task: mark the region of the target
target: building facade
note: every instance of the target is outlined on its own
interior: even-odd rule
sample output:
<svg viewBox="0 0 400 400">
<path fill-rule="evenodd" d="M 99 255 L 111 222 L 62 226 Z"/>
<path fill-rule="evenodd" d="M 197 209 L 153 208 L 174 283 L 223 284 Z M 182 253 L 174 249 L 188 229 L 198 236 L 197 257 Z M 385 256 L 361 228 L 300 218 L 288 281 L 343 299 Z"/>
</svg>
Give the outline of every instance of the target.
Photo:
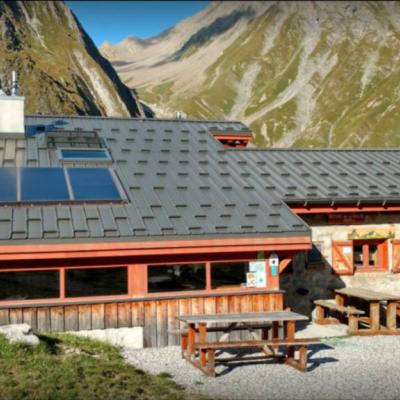
<svg viewBox="0 0 400 400">
<path fill-rule="evenodd" d="M 177 345 L 179 325 L 176 316 L 185 314 L 280 310 L 288 306 L 305 313 L 311 312 L 313 299 L 332 297 L 333 289 L 347 285 L 376 286 L 398 291 L 400 197 L 399 150 L 262 150 L 245 148 L 252 133 L 240 122 L 128 119 L 87 117 L 26 116 L 24 138 L 7 133 L 0 140 L 0 324 L 27 322 L 37 331 L 60 331 L 142 326 L 145 346 Z"/>
</svg>

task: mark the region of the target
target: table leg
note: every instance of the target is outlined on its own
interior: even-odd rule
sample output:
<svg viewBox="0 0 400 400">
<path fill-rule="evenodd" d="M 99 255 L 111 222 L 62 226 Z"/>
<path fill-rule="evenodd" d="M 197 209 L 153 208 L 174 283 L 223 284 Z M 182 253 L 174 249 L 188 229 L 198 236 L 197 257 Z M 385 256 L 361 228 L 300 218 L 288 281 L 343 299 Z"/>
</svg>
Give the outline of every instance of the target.
<svg viewBox="0 0 400 400">
<path fill-rule="evenodd" d="M 396 322 L 397 316 L 397 303 L 394 301 L 389 301 L 387 302 L 386 319 L 386 326 L 388 330 L 396 330 L 397 326 Z"/>
<path fill-rule="evenodd" d="M 380 313 L 379 315 L 380 309 L 380 305 L 379 301 L 374 301 L 370 303 L 370 312 L 371 326 L 371 330 L 376 331 L 378 331 L 380 328 Z"/>
<path fill-rule="evenodd" d="M 189 355 L 193 355 L 195 352 L 195 343 L 196 335 L 195 324 L 189 324 L 188 329 L 188 349 Z"/>
<path fill-rule="evenodd" d="M 287 321 L 287 334 L 286 332 L 287 340 L 289 341 L 293 341 L 295 337 L 295 321 Z"/>
<path fill-rule="evenodd" d="M 207 324 L 205 323 L 200 323 L 199 326 L 199 342 L 202 344 L 206 343 L 207 337 Z M 200 361 L 202 366 L 205 366 L 206 364 L 207 358 L 207 354 L 206 350 L 200 352 Z"/>
<path fill-rule="evenodd" d="M 342 295 L 338 293 L 336 293 L 335 296 L 335 300 L 338 305 L 343 306 L 345 305 L 345 297 Z"/>
</svg>

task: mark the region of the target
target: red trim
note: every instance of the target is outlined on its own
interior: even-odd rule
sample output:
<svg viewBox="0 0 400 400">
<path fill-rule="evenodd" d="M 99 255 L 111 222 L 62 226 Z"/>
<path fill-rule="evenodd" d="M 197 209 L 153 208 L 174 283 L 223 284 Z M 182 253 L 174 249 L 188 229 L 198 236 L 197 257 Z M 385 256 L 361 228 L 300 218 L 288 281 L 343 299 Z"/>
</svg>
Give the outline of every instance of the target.
<svg viewBox="0 0 400 400">
<path fill-rule="evenodd" d="M 10 245 L 0 246 L 0 258 L 2 261 L 9 260 L 28 260 L 33 259 L 37 260 L 50 259 L 116 257 L 142 256 L 195 254 L 212 253 L 235 253 L 265 251 L 306 250 L 311 248 L 311 238 L 307 236 L 292 237 L 235 239 L 198 240 L 176 241 L 136 242 L 79 243 L 67 244 L 46 244 L 24 245 Z"/>
<path fill-rule="evenodd" d="M 219 134 L 213 134 L 213 137 L 218 140 L 222 139 L 223 140 L 232 140 L 249 141 L 252 139 L 252 135 L 250 134 L 239 134 L 241 135 L 235 134 L 223 134 L 217 133 Z"/>
<path fill-rule="evenodd" d="M 317 206 L 310 205 L 308 206 L 290 206 L 291 210 L 297 214 L 322 214 L 345 213 L 350 213 L 359 212 L 363 213 L 374 212 L 400 212 L 400 206 L 394 206 L 389 205 L 385 206 L 366 206 L 362 205 L 358 206 L 339 206 L 341 205 L 333 206 Z"/>
</svg>

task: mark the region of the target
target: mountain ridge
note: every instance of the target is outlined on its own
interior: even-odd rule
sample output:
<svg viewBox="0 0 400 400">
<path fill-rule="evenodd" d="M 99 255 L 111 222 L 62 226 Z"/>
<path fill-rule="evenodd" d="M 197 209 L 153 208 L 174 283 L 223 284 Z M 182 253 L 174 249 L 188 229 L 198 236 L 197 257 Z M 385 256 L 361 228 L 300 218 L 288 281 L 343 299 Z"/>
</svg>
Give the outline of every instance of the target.
<svg viewBox="0 0 400 400">
<path fill-rule="evenodd" d="M 0 54 L 2 58 L 0 65 L 0 74 L 3 86 L 6 90 L 10 89 L 11 70 L 17 70 L 22 93 L 26 98 L 25 104 L 27 113 L 76 114 L 127 116 L 138 116 L 142 114 L 140 105 L 127 86 L 123 84 L 109 61 L 102 56 L 71 10 L 62 1 L 54 2 L 40 1 L 34 2 L 9 1 L 0 3 Z"/>
<path fill-rule="evenodd" d="M 148 104 L 170 116 L 176 111 L 184 111 L 189 117 L 212 119 L 230 118 L 242 120 L 255 131 L 255 145 L 262 147 L 376 147 L 400 145 L 400 133 L 397 128 L 400 123 L 400 4 L 385 2 L 336 2 L 312 1 L 298 2 L 212 2 L 210 6 L 172 28 L 168 35 L 143 49 L 138 49 L 123 58 L 123 46 L 112 56 L 102 49 L 102 53 L 113 63 L 118 57 L 119 64 L 114 65 L 121 79 L 130 87 L 136 88 L 141 98 Z M 222 29 L 218 29 L 206 40 L 188 45 L 191 37 L 212 27 L 216 20 L 247 8 L 251 9 L 252 15 L 245 13 Z M 178 58 L 173 56 L 184 47 Z"/>
</svg>

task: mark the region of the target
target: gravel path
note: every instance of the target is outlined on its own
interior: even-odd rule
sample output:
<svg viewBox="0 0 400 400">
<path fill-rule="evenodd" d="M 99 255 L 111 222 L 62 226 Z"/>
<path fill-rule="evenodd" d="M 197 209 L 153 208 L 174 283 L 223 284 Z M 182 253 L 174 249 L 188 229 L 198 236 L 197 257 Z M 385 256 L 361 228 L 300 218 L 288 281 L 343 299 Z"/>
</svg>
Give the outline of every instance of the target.
<svg viewBox="0 0 400 400">
<path fill-rule="evenodd" d="M 205 377 L 200 371 L 181 359 L 179 347 L 169 347 L 160 349 L 124 350 L 123 354 L 129 362 L 141 369 L 152 374 L 169 373 L 177 383 L 184 385 L 191 390 L 203 393 L 212 398 L 227 399 L 256 399 L 271 400 L 276 399 L 319 400 L 358 399 L 362 400 L 377 399 L 381 400 L 392 399 L 400 400 L 400 337 L 390 336 L 373 337 L 328 338 L 310 354 L 309 372 L 303 373 L 284 365 L 263 363 L 234 366 L 217 366 L 216 371 L 221 375 L 216 378 Z"/>
</svg>

